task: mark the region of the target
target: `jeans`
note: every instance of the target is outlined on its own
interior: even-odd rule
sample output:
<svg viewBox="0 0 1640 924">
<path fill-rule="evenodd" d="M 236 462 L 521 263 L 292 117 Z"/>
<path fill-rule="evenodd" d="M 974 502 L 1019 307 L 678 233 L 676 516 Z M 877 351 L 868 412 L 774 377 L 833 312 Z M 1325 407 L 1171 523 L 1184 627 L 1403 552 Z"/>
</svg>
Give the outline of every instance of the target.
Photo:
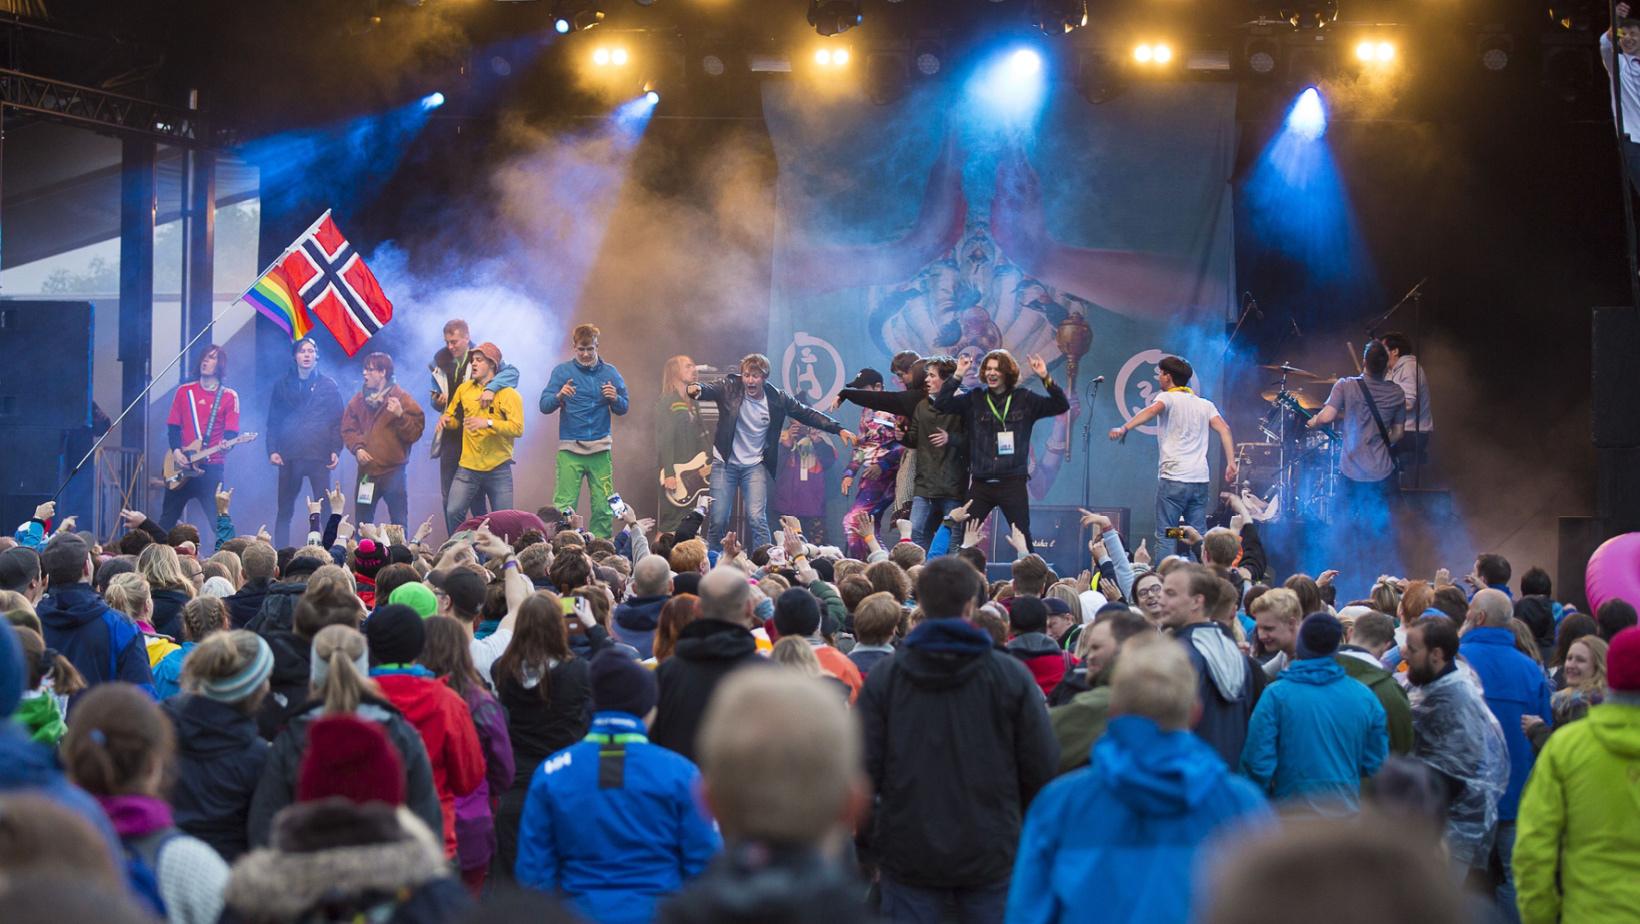
<svg viewBox="0 0 1640 924">
<path fill-rule="evenodd" d="M 948 906 L 953 907 L 955 920 L 965 924 L 999 924 L 1003 923 L 1010 883 L 1006 880 L 985 886 L 947 889 L 921 888 L 898 883 L 885 874 L 880 877 L 881 899 L 880 910 L 882 918 L 888 921 L 915 924 L 940 924 L 947 919 L 945 911 Z"/>
<path fill-rule="evenodd" d="M 462 467 L 458 469 L 453 479 L 446 509 L 447 530 L 452 534 L 468 516 L 469 508 L 474 509 L 481 496 L 486 500 L 488 512 L 513 508 L 513 485 L 512 462 L 508 461 L 489 471 L 482 472 Z"/>
<path fill-rule="evenodd" d="M 749 543 L 744 536 L 739 537 L 741 546 L 750 549 L 772 542 L 772 535 L 767 518 L 767 504 L 770 476 L 766 468 L 760 463 L 745 465 L 734 462 L 719 462 L 714 464 L 710 479 L 710 495 L 713 499 L 710 515 L 709 536 L 711 547 L 720 551 L 723 534 L 728 530 L 737 491 L 743 500 L 747 528 L 752 534 Z"/>
<path fill-rule="evenodd" d="M 1496 907 L 1495 915 L 1499 921 L 1520 922 L 1513 873 L 1512 855 L 1516 834 L 1516 821 L 1506 821 L 1500 820 L 1497 825 L 1493 849 L 1494 862 L 1500 874 L 1495 892 Z"/>
<path fill-rule="evenodd" d="M 316 499 L 323 498 L 330 485 L 330 471 L 327 467 L 328 459 L 300 459 L 286 458 L 283 465 L 277 466 L 277 495 L 273 536 L 275 549 L 288 545 L 290 517 L 304 480 L 308 483 L 310 496 Z M 330 511 L 327 499 L 323 509 L 326 514 L 340 511 Z"/>
<path fill-rule="evenodd" d="M 407 465 L 402 465 L 383 474 L 372 476 L 375 491 L 370 505 L 355 503 L 355 521 L 360 524 L 373 521 L 375 510 L 379 504 L 385 502 L 388 512 L 389 522 L 408 527 L 407 496 Z M 356 479 L 354 491 L 355 500 L 358 495 L 358 482 Z"/>
<path fill-rule="evenodd" d="M 1166 536 L 1166 529 L 1179 527 L 1181 517 L 1186 525 L 1192 526 L 1204 535 L 1206 531 L 1206 507 L 1209 494 L 1209 484 L 1179 482 L 1166 479 L 1159 479 L 1156 503 L 1156 517 L 1155 532 L 1157 560 L 1167 554 L 1171 554 L 1177 543 Z"/>
<path fill-rule="evenodd" d="M 1029 500 L 1026 475 L 999 479 L 995 482 L 976 480 L 972 482 L 969 491 L 969 518 L 974 522 L 983 524 L 993 510 L 1000 507 L 1005 521 L 1010 526 L 1018 527 L 1025 537 L 1028 549 L 1031 542 Z M 961 536 L 953 536 L 953 546 L 961 546 Z"/>
<path fill-rule="evenodd" d="M 613 493 L 611 452 L 607 450 L 587 455 L 561 450 L 557 453 L 554 498 L 554 506 L 566 514 L 577 508 L 583 478 L 588 484 L 590 511 L 589 528 L 592 535 L 607 538 L 612 536 L 612 513 L 608 504 L 609 495 Z"/>
<path fill-rule="evenodd" d="M 927 498 L 916 495 L 913 499 L 910 518 L 912 526 L 912 541 L 926 550 L 944 517 L 962 504 L 958 499 L 949 497 Z"/>
<path fill-rule="evenodd" d="M 201 530 L 202 538 L 215 535 L 211 527 L 215 521 L 215 487 L 223 481 L 224 465 L 200 465 L 202 473 L 176 489 L 165 491 L 159 525 L 168 531 L 182 518 L 189 500 L 195 500 L 200 507 L 206 528 Z"/>
</svg>

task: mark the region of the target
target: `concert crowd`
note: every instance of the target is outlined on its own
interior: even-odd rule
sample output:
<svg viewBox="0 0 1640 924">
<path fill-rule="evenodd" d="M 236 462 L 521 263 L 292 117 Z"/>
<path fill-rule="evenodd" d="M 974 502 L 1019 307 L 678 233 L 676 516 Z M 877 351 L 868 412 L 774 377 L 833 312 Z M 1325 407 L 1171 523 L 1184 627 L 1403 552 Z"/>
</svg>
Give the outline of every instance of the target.
<svg viewBox="0 0 1640 924">
<path fill-rule="evenodd" d="M 264 448 L 280 479 L 274 532 L 248 532 L 223 476 L 223 449 L 241 434 L 224 350 L 208 349 L 171 407 L 167 494 L 159 521 L 127 509 L 115 535 L 93 536 L 47 502 L 0 549 L 0 907 L 4 922 L 712 922 L 1633 921 L 1640 908 L 1640 645 L 1634 601 L 1609 600 L 1587 614 L 1556 595 L 1548 573 L 1487 551 L 1428 574 L 1362 576 L 1356 556 L 1314 576 L 1275 570 L 1293 552 L 1260 533 L 1275 511 L 1239 485 L 1229 429 L 1180 356 L 1160 362 L 1156 402 L 1109 434 L 1118 441 L 1149 420 L 1158 428 L 1157 534 L 1134 537 L 1101 513 L 1083 512 L 1085 546 L 1064 575 L 1033 550 L 1028 494 L 1033 426 L 1071 410 L 1042 357 L 894 355 L 883 373 L 863 369 L 830 408 L 814 408 L 775 388 L 760 354 L 710 382 L 682 355 L 661 376 L 658 509 L 643 517 L 615 491 L 612 422 L 630 407 L 626 380 L 598 351 L 598 328 L 582 324 L 531 412 L 500 349 L 451 320 L 427 384 L 400 382 L 391 356 L 370 353 L 352 395 L 319 370 L 312 341 L 296 342 Z M 1339 424 L 1352 504 L 1393 495 L 1413 400 L 1392 374 L 1409 345 L 1389 334 L 1364 349 L 1361 376 L 1337 381 L 1314 425 Z M 560 426 L 553 494 L 512 482 L 513 442 L 550 414 Z M 444 522 L 406 523 L 407 465 L 440 466 Z M 360 463 L 348 490 L 330 479 L 343 452 Z M 826 522 L 824 495 L 852 496 L 842 523 Z M 180 519 L 192 502 L 215 526 L 206 535 Z M 1220 491 L 1208 458 L 1215 443 L 1226 452 Z M 841 486 L 820 474 L 847 457 Z M 993 509 L 1003 542 L 985 541 Z M 1353 599 L 1341 574 L 1371 589 Z M 575 514 L 586 481 L 591 515 Z"/>
</svg>

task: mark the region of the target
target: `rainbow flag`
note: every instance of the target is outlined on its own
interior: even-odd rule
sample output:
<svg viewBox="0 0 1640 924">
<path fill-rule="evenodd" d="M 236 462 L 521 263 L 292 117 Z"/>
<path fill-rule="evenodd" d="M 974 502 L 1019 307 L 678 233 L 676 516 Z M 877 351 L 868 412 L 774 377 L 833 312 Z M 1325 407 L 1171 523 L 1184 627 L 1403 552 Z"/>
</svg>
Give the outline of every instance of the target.
<svg viewBox="0 0 1640 924">
<path fill-rule="evenodd" d="M 275 263 L 240 297 L 290 336 L 293 343 L 307 337 L 313 327 L 313 321 L 297 288 L 292 284 L 279 263 Z"/>
</svg>

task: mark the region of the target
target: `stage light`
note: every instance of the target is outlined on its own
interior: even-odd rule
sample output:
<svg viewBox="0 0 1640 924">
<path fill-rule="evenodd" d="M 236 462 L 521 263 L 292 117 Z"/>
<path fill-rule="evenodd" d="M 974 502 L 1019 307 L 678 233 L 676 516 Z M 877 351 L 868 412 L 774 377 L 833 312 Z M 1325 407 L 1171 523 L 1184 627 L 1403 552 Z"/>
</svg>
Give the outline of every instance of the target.
<svg viewBox="0 0 1640 924">
<path fill-rule="evenodd" d="M 1327 119 L 1324 105 L 1318 90 L 1313 86 L 1305 89 L 1298 97 L 1287 116 L 1285 124 L 1286 129 L 1299 137 L 1315 140 L 1323 136 L 1326 129 Z"/>
<path fill-rule="evenodd" d="M 926 77 L 932 77 L 936 75 L 942 70 L 944 48 L 940 43 L 932 41 L 920 41 L 913 46 L 912 53 L 918 73 Z"/>
<path fill-rule="evenodd" d="M 1506 34 L 1486 34 L 1481 36 L 1478 43 L 1479 60 L 1484 70 L 1495 73 L 1502 72 L 1509 67 L 1514 46 L 1512 38 Z"/>
<path fill-rule="evenodd" d="M 646 92 L 645 99 L 652 105 L 657 104 L 660 100 L 660 94 L 655 91 L 651 90 Z"/>
<path fill-rule="evenodd" d="M 715 55 L 707 55 L 702 60 L 702 68 L 704 72 L 710 76 L 717 77 L 725 73 L 726 67 L 723 59 Z"/>
<path fill-rule="evenodd" d="M 1008 75 L 1017 80 L 1028 79 L 1040 73 L 1042 69 L 1042 60 L 1039 53 L 1031 49 L 1021 49 L 1014 52 L 1008 59 Z"/>
<path fill-rule="evenodd" d="M 421 105 L 424 110 L 431 110 L 441 107 L 446 101 L 445 95 L 441 92 L 435 91 L 422 98 Z"/>
<path fill-rule="evenodd" d="M 1088 24 L 1088 12 L 1086 0 L 1031 0 L 1030 15 L 1032 23 L 1046 35 L 1063 35 Z"/>
<path fill-rule="evenodd" d="M 598 47 L 593 54 L 593 60 L 594 64 L 601 67 L 608 66 L 611 62 L 611 53 L 610 49 L 603 47 Z"/>
<path fill-rule="evenodd" d="M 1153 55 L 1153 51 L 1150 45 L 1146 44 L 1141 44 L 1135 48 L 1134 53 L 1135 60 L 1141 63 L 1149 63 L 1152 59 Z"/>
<path fill-rule="evenodd" d="M 1243 57 L 1246 70 L 1259 77 L 1267 77 L 1275 72 L 1279 63 L 1280 47 L 1273 37 L 1257 37 L 1248 41 L 1243 50 Z"/>
<path fill-rule="evenodd" d="M 606 15 L 599 0 L 555 0 L 553 13 L 555 30 L 561 34 L 588 30 L 602 22 Z"/>
<path fill-rule="evenodd" d="M 1396 48 L 1392 42 L 1381 40 L 1369 39 L 1358 42 L 1355 48 L 1356 57 L 1362 63 L 1370 65 L 1385 65 L 1391 62 L 1396 56 Z"/>
<path fill-rule="evenodd" d="M 848 65 L 851 59 L 851 54 L 847 48 L 822 48 L 816 50 L 814 56 L 815 64 L 824 69 L 840 69 Z"/>
<path fill-rule="evenodd" d="M 862 0 L 810 0 L 807 20 L 821 36 L 831 36 L 845 32 L 861 23 L 863 19 Z"/>
<path fill-rule="evenodd" d="M 1141 64 L 1152 65 L 1164 65 L 1172 61 L 1173 55 L 1171 47 L 1165 43 L 1143 43 L 1136 46 L 1134 50 L 1134 59 Z"/>
<path fill-rule="evenodd" d="M 629 60 L 629 53 L 623 48 L 615 48 L 611 54 L 611 62 L 616 66 L 623 66 L 627 64 Z"/>
<path fill-rule="evenodd" d="M 594 65 L 600 67 L 625 67 L 630 61 L 630 53 L 626 48 L 618 46 L 599 46 L 592 52 L 592 60 Z"/>
<path fill-rule="evenodd" d="M 561 34 L 567 34 L 571 29 L 571 23 L 566 19 L 560 18 L 555 21 L 554 25 L 555 31 Z"/>
</svg>

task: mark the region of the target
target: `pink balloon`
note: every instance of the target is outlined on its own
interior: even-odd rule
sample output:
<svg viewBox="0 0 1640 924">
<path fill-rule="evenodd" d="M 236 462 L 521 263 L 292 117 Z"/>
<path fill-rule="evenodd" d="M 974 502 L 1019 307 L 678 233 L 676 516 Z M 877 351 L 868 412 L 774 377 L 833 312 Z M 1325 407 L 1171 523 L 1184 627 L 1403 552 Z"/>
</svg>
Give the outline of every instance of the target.
<svg viewBox="0 0 1640 924">
<path fill-rule="evenodd" d="M 1591 556 L 1586 567 L 1585 588 L 1592 615 L 1606 600 L 1618 598 L 1640 608 L 1640 532 L 1632 532 L 1613 537 L 1600 545 Z"/>
</svg>

